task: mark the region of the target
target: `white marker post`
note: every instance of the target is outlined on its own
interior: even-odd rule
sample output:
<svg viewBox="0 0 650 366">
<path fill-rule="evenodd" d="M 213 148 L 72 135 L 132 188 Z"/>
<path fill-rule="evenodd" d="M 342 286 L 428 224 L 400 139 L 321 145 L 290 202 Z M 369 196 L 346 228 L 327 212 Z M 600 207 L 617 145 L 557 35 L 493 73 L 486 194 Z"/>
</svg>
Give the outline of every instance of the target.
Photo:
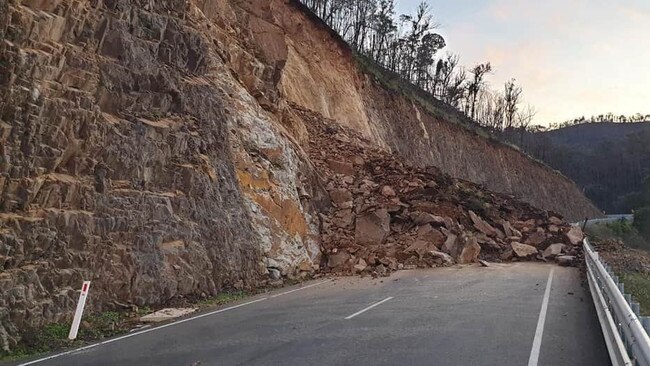
<svg viewBox="0 0 650 366">
<path fill-rule="evenodd" d="M 68 339 L 72 340 L 76 339 L 81 320 L 90 286 L 90 281 L 84 281 L 82 287 L 75 313 L 72 325 L 69 334 Z"/>
</svg>

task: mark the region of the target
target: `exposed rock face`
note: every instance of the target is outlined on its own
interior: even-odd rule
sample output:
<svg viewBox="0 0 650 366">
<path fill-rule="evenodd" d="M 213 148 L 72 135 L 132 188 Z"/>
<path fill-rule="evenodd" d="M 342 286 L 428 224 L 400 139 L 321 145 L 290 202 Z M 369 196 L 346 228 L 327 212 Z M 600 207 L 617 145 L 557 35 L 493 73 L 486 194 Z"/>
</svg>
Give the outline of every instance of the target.
<svg viewBox="0 0 650 366">
<path fill-rule="evenodd" d="M 88 311 L 110 308 L 113 303 L 161 304 L 174 297 L 210 295 L 232 286 L 257 286 L 268 276 L 266 267 L 275 268 L 287 276 L 319 265 L 318 224 L 314 217 L 323 194 L 306 159 L 281 122 L 292 121 L 291 116 L 274 115 L 265 110 L 278 96 L 259 93 L 274 67 L 259 63 L 244 49 L 245 37 L 229 36 L 237 31 L 228 24 L 246 13 L 231 7 L 229 1 L 199 2 L 173 1 L 87 1 L 3 1 L 0 10 L 0 347 L 5 351 L 17 343 L 19 331 L 70 318 L 82 279 L 93 281 Z M 231 70 L 238 68 L 253 74 L 247 90 Z"/>
<path fill-rule="evenodd" d="M 569 181 L 511 149 L 489 141 L 432 115 L 359 72 L 350 52 L 288 0 L 142 1 L 138 0 L 48 1 L 0 1 L 0 349 L 13 348 L 23 330 L 70 319 L 82 279 L 93 281 L 87 311 L 99 311 L 123 303 L 160 306 L 174 297 L 211 295 L 230 287 L 252 287 L 325 267 L 385 275 L 401 266 L 440 265 L 501 256 L 506 240 L 525 241 L 539 228 L 548 228 L 545 213 L 522 206 L 509 197 L 481 193 L 482 189 L 468 182 L 455 182 L 438 170 L 405 168 L 400 161 L 406 159 L 412 166 L 439 165 L 444 173 L 484 184 L 495 191 L 513 193 L 540 205 L 581 219 L 595 211 Z M 335 148 L 350 146 L 358 136 L 328 131 L 328 149 L 308 152 L 321 129 L 310 129 L 311 119 L 298 105 L 332 118 L 331 125 L 349 127 L 368 139 L 367 146 L 387 148 L 399 153 L 384 167 L 385 150 L 376 155 L 341 156 Z M 487 212 L 476 211 L 480 231 L 466 233 L 475 223 L 466 213 L 469 203 L 456 200 L 467 189 Z M 537 249 L 564 239 L 567 229 L 558 217 L 557 228 Z M 493 213 L 479 201 L 514 210 Z M 367 197 L 382 197 L 381 205 L 366 205 Z M 420 239 L 425 250 L 404 251 Z M 372 180 L 355 179 L 362 172 Z"/>
<path fill-rule="evenodd" d="M 540 163 L 534 161 L 515 149 L 485 138 L 450 121 L 452 113 L 434 101 L 430 104 L 438 107 L 419 105 L 380 85 L 375 78 L 359 71 L 358 64 L 347 47 L 334 39 L 327 27 L 315 23 L 303 13 L 294 11 L 297 1 L 259 0 L 260 6 L 267 5 L 274 9 L 275 18 L 264 18 L 282 29 L 284 39 L 275 39 L 277 45 L 286 42 L 286 56 L 280 78 L 281 93 L 289 100 L 346 126 L 357 130 L 376 144 L 390 148 L 412 164 L 418 166 L 437 166 L 445 173 L 483 185 L 493 191 L 514 195 L 538 207 L 561 213 L 574 222 L 589 217 L 599 217 L 603 214 L 586 198 L 572 181 Z M 258 41 L 261 48 L 268 43 L 268 36 Z M 304 85 L 311 85 L 306 91 Z M 437 108 L 432 114 L 430 108 Z M 309 47 L 316 44 L 320 47 Z"/>
</svg>

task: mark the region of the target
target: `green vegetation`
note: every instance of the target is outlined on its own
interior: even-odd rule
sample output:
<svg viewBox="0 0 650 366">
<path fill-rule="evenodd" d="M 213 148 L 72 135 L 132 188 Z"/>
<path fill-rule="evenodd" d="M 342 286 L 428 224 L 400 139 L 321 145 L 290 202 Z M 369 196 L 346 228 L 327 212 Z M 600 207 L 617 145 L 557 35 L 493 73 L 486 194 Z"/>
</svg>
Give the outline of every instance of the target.
<svg viewBox="0 0 650 366">
<path fill-rule="evenodd" d="M 644 273 L 640 273 L 622 272 L 619 277 L 621 281 L 625 284 L 625 288 L 626 292 L 632 295 L 634 299 L 640 303 L 641 307 L 641 316 L 650 316 L 650 274 Z"/>
<path fill-rule="evenodd" d="M 243 291 L 237 291 L 233 292 L 224 292 L 214 297 L 202 300 L 198 303 L 199 307 L 209 307 L 218 306 L 233 302 L 238 301 L 250 296 L 251 294 L 247 292 Z"/>
<path fill-rule="evenodd" d="M 624 219 L 611 223 L 597 224 L 587 227 L 586 232 L 591 236 L 597 240 L 619 240 L 629 247 L 639 249 L 650 250 L 650 242 L 640 235 L 639 232 L 630 221 Z"/>
<path fill-rule="evenodd" d="M 124 333 L 129 329 L 134 318 L 125 312 L 108 311 L 98 314 L 84 317 L 79 331 L 77 340 L 73 341 L 67 339 L 71 324 L 69 323 L 56 323 L 50 324 L 40 329 L 30 331 L 24 334 L 19 345 L 9 354 L 0 354 L 0 361 L 13 360 L 75 346 L 79 346 L 87 342 L 94 341 Z"/>
<path fill-rule="evenodd" d="M 635 211 L 634 220 L 634 226 L 639 232 L 646 240 L 650 241 L 650 207 L 645 207 Z"/>
</svg>

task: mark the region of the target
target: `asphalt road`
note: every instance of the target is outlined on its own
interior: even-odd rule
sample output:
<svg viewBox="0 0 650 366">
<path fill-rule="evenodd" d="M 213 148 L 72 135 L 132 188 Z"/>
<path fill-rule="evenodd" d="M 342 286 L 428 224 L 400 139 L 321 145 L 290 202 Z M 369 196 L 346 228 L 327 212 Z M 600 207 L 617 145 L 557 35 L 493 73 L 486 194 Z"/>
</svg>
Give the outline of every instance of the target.
<svg viewBox="0 0 650 366">
<path fill-rule="evenodd" d="M 276 291 L 174 323 L 89 348 L 37 362 L 39 365 L 378 365 L 610 365 L 589 292 L 582 287 L 579 270 L 551 265 L 518 263 L 480 267 L 403 271 L 383 279 L 344 278 L 311 282 L 300 286 Z"/>
</svg>

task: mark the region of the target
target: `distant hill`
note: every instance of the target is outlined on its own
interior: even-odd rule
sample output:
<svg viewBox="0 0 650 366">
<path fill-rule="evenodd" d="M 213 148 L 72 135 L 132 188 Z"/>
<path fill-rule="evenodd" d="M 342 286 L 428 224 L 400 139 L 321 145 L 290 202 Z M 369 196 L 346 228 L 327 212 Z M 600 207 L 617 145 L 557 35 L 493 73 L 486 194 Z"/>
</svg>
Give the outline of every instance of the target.
<svg viewBox="0 0 650 366">
<path fill-rule="evenodd" d="M 523 148 L 530 154 L 543 161 L 574 180 L 594 203 L 608 213 L 629 213 L 631 208 L 630 202 L 633 198 L 633 194 L 640 190 L 644 178 L 650 175 L 650 121 L 645 122 L 627 123 L 604 122 L 579 124 L 554 130 L 526 134 L 523 141 Z"/>
<path fill-rule="evenodd" d="M 581 124 L 544 132 L 542 134 L 549 137 L 554 143 L 566 146 L 572 146 L 576 148 L 592 150 L 604 142 L 618 142 L 626 140 L 628 135 L 639 133 L 650 130 L 650 121 L 646 122 L 632 123 L 597 122 Z"/>
</svg>

